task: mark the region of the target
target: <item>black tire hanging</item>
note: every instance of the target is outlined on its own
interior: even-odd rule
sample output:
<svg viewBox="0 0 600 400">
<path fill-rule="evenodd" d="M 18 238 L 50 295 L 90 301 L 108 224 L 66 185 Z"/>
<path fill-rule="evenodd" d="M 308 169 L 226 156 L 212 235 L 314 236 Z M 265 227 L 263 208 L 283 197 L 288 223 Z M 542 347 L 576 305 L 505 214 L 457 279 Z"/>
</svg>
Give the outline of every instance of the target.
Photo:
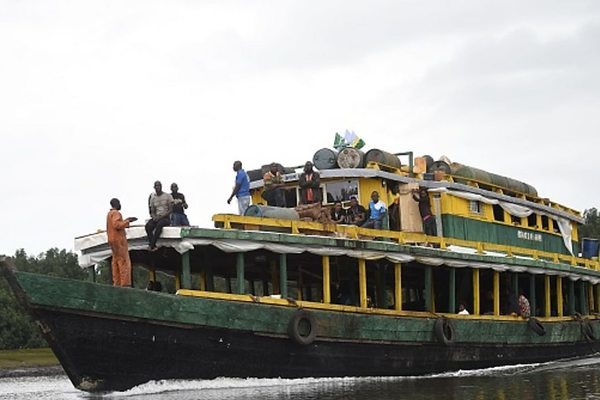
<svg viewBox="0 0 600 400">
<path fill-rule="evenodd" d="M 303 309 L 297 309 L 294 313 L 288 324 L 288 334 L 291 339 L 298 344 L 303 345 L 309 345 L 314 341 L 317 335 L 317 327 L 315 318 L 313 314 Z"/>
<path fill-rule="evenodd" d="M 592 325 L 590 321 L 585 319 L 581 319 L 581 331 L 584 338 L 587 342 L 591 343 L 597 340 L 594 334 L 594 330 Z"/>
<path fill-rule="evenodd" d="M 454 340 L 454 329 L 453 325 L 449 319 L 441 317 L 443 318 L 439 318 L 435 321 L 434 328 L 434 332 L 437 340 L 444 345 L 449 346 L 453 344 Z"/>
<path fill-rule="evenodd" d="M 537 319 L 531 316 L 528 320 L 528 327 L 534 332 L 540 336 L 544 336 L 546 334 L 546 330 L 543 324 Z"/>
</svg>

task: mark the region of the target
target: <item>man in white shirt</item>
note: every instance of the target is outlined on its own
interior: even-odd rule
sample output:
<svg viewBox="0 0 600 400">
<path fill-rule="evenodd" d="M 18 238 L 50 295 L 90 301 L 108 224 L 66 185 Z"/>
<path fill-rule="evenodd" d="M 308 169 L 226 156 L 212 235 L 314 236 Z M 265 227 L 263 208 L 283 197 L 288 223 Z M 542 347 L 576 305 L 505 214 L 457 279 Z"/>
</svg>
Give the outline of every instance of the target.
<svg viewBox="0 0 600 400">
<path fill-rule="evenodd" d="M 154 186 L 155 192 L 151 194 L 148 200 L 149 211 L 151 218 L 147 223 L 145 227 L 149 243 L 150 251 L 155 251 L 157 248 L 156 243 L 162 232 L 163 226 L 170 226 L 170 215 L 172 211 L 173 203 L 173 198 L 171 194 L 162 191 L 162 185 L 160 181 L 155 181 Z"/>
</svg>

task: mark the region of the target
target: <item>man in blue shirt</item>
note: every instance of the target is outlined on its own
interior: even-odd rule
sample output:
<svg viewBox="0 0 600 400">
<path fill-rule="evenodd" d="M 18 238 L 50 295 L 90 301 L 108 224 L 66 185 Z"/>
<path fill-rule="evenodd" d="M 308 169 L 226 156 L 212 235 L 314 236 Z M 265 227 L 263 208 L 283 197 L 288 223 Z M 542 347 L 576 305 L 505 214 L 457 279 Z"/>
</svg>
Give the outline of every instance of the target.
<svg viewBox="0 0 600 400">
<path fill-rule="evenodd" d="M 361 227 L 367 228 L 382 229 L 383 225 L 383 222 L 387 212 L 387 208 L 385 203 L 379 199 L 379 195 L 377 191 L 373 191 L 371 195 L 371 200 L 369 204 L 368 217 L 366 221 Z"/>
<path fill-rule="evenodd" d="M 238 206 L 238 211 L 240 215 L 244 215 L 245 211 L 250 206 L 251 198 L 249 188 L 250 184 L 249 182 L 249 178 L 246 172 L 242 169 L 242 165 L 241 161 L 235 161 L 233 165 L 233 169 L 236 173 L 235 181 L 235 185 L 231 194 L 227 201 L 229 205 L 231 201 L 234 196 L 238 197 L 237 198 Z"/>
</svg>

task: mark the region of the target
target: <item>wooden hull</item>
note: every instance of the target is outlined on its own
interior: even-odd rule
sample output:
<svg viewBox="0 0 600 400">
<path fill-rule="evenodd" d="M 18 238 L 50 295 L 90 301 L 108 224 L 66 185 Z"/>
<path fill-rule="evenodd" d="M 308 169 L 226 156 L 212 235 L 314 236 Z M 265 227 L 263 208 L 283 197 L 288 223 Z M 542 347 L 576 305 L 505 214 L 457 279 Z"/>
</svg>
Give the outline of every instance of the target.
<svg viewBox="0 0 600 400">
<path fill-rule="evenodd" d="M 593 346 L 585 342 L 548 345 L 509 345 L 500 347 L 491 345 L 461 345 L 445 346 L 434 343 L 387 344 L 317 341 L 307 346 L 295 344 L 288 337 L 272 337 L 250 333 L 200 327 L 156 325 L 152 323 L 101 318 L 47 311 L 39 314 L 50 330 L 45 336 L 61 361 L 76 388 L 88 391 L 112 391 L 125 390 L 150 380 L 173 379 L 210 379 L 218 377 L 299 378 L 308 377 L 381 376 L 420 375 L 453 370 L 483 368 L 501 365 L 534 363 L 586 355 L 594 352 Z"/>
<path fill-rule="evenodd" d="M 287 378 L 320 377 L 420 375 L 446 371 L 538 362 L 587 355 L 600 350 L 600 341 L 591 342 L 582 337 L 580 323 L 576 321 L 546 323 L 547 335 L 540 336 L 528 329 L 526 322 L 458 319 L 454 321 L 455 339 L 450 345 L 437 341 L 434 331 L 435 318 L 360 314 L 340 311 L 306 310 L 315 317 L 317 336 L 311 344 L 301 345 L 291 339 L 287 331 L 289 322 L 298 308 L 272 305 L 180 296 L 96 284 L 17 272 L 8 274 L 9 283 L 17 296 L 38 322 L 44 335 L 73 383 L 79 389 L 92 392 L 124 390 L 150 380 L 169 379 L 208 379 L 218 377 L 282 377 Z M 593 321 L 594 337 L 600 337 L 600 323 Z"/>
</svg>

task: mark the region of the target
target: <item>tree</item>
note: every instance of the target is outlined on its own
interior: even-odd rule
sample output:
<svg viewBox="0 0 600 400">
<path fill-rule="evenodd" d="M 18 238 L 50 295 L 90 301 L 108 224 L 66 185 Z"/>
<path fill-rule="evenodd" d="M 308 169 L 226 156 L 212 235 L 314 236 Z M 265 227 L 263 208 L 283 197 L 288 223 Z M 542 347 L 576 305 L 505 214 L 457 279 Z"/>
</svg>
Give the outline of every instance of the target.
<svg viewBox="0 0 600 400">
<path fill-rule="evenodd" d="M 0 349 L 10 349 L 28 347 L 42 347 L 47 345 L 39 333 L 38 329 L 25 311 L 19 306 L 5 279 L 0 279 Z M 36 257 L 27 255 L 24 249 L 17 250 L 11 260 L 17 269 L 23 271 L 37 273 L 82 280 L 86 278 L 87 274 L 78 264 L 77 256 L 69 251 L 52 248 Z"/>
<path fill-rule="evenodd" d="M 580 231 L 580 238 L 591 238 L 600 239 L 600 215 L 596 208 L 591 208 L 585 210 L 583 215 L 586 222 L 581 226 Z"/>
</svg>

